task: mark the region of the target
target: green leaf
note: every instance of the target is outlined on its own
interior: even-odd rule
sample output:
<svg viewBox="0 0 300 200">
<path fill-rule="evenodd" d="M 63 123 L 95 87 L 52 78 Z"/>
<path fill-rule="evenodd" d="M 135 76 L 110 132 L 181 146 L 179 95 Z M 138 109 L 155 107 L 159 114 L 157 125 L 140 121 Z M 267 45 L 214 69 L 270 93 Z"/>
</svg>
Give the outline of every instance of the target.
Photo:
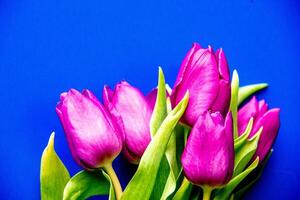
<svg viewBox="0 0 300 200">
<path fill-rule="evenodd" d="M 256 151 L 259 139 L 263 128 L 261 127 L 258 131 L 251 139 L 247 140 L 245 144 L 235 152 L 235 161 L 234 172 L 233 177 L 234 177 L 241 173 L 248 164 L 254 155 Z"/>
<path fill-rule="evenodd" d="M 185 143 L 184 142 L 184 132 L 183 128 L 179 125 L 177 125 L 174 130 L 174 132 L 171 136 L 165 153 L 169 166 L 170 170 L 168 178 L 166 184 L 165 183 L 163 194 L 162 193 L 161 199 L 168 199 L 175 191 L 177 187 L 179 187 L 180 182 L 181 182 L 179 177 L 182 170 L 180 159 L 180 157 L 182 154 L 184 147 Z"/>
<path fill-rule="evenodd" d="M 232 192 L 244 178 L 246 178 L 248 174 L 254 170 L 257 166 L 259 162 L 259 158 L 257 157 L 248 168 L 237 176 L 231 179 L 231 180 L 226 186 L 221 189 L 218 190 L 216 195 L 214 199 L 215 200 L 223 200 L 229 198 Z"/>
<path fill-rule="evenodd" d="M 166 148 L 170 138 L 176 125 L 183 114 L 186 108 L 188 101 L 188 92 L 178 105 L 168 114 L 166 118 L 163 122 L 160 127 L 145 151 L 141 159 L 137 170 L 133 177 L 127 186 L 123 194 L 121 199 L 125 200 L 130 199 L 134 200 L 139 199 L 145 200 L 149 199 L 153 189 L 160 165 L 160 163 L 165 153 Z"/>
<path fill-rule="evenodd" d="M 41 160 L 40 179 L 41 199 L 44 200 L 61 200 L 63 196 L 63 191 L 65 186 L 69 180 L 70 176 L 68 171 L 56 153 L 54 147 L 54 141 L 55 133 L 53 132 L 50 137 L 49 140 L 48 144 L 44 150 Z"/>
<path fill-rule="evenodd" d="M 110 180 L 107 174 L 102 170 L 97 170 L 92 172 L 86 171 L 81 171 L 71 178 L 69 182 L 67 184 L 64 190 L 63 200 L 84 200 L 92 196 L 99 195 L 105 195 L 109 194 L 110 190 Z M 113 194 L 114 196 L 114 191 Z"/>
<path fill-rule="evenodd" d="M 234 138 L 237 138 L 238 136 L 237 118 L 238 99 L 239 83 L 239 79 L 238 74 L 236 70 L 234 70 L 233 73 L 231 85 L 231 95 L 230 110 L 232 113 L 233 122 L 233 126 Z"/>
<path fill-rule="evenodd" d="M 153 112 L 151 117 L 150 124 L 150 132 L 152 136 L 154 136 L 159 128 L 161 124 L 167 115 L 167 111 L 166 94 L 166 86 L 163 72 L 161 68 L 159 66 L 158 85 L 158 89 L 156 101 Z"/>
<path fill-rule="evenodd" d="M 177 160 L 177 155 L 181 153 L 183 149 L 184 143 L 183 145 L 182 139 L 184 135 L 179 132 L 174 132 L 171 136 L 169 140 L 165 154 L 162 159 L 160 165 L 157 176 L 152 193 L 150 199 L 166 199 L 175 191 L 176 187 L 177 179 L 181 170 L 181 166 L 180 161 Z M 159 68 L 158 93 L 154 110 L 152 116 L 150 125 L 150 129 L 152 133 L 153 137 L 167 115 L 172 109 L 170 99 L 166 97 L 166 90 L 167 84 L 165 84 L 163 72 L 161 68 Z M 177 125 L 175 130 L 182 131 Z"/>
<path fill-rule="evenodd" d="M 190 197 L 192 190 L 193 186 L 185 177 L 184 179 L 181 186 L 180 187 L 175 194 L 172 200 L 189 200 L 190 198 Z"/>
<path fill-rule="evenodd" d="M 239 88 L 238 95 L 238 105 L 239 105 L 246 99 L 253 94 L 269 86 L 268 85 L 267 83 L 261 83 L 259 84 L 253 84 L 245 86 Z"/>
<path fill-rule="evenodd" d="M 245 144 L 251 132 L 253 124 L 253 117 L 251 117 L 243 134 L 234 140 L 234 147 L 236 152 L 239 148 L 241 148 L 241 146 Z"/>
<path fill-rule="evenodd" d="M 251 188 L 259 179 L 260 178 L 267 163 L 273 151 L 273 149 L 271 149 L 267 156 L 264 160 L 264 161 L 260 163 L 258 167 L 253 171 L 252 171 L 247 178 L 242 181 L 242 182 L 234 192 L 234 199 L 241 199 L 245 192 Z"/>
<path fill-rule="evenodd" d="M 163 72 L 161 68 L 159 66 L 158 83 L 158 88 L 156 100 L 153 112 L 151 117 L 150 124 L 150 130 L 152 137 L 155 136 L 155 135 L 161 124 L 166 117 L 168 108 L 167 107 L 166 90 L 166 86 Z M 165 154 L 161 160 L 158 172 L 157 178 L 155 181 L 154 187 L 151 195 L 151 199 L 158 199 L 161 197 L 168 179 L 168 175 L 170 174 L 170 169 L 168 161 Z"/>
</svg>

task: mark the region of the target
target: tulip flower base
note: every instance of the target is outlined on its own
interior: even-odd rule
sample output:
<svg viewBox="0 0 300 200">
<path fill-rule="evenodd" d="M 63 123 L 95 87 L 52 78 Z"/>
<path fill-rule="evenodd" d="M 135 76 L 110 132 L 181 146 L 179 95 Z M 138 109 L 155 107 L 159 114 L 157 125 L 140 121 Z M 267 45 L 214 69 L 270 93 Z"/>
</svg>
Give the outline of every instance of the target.
<svg viewBox="0 0 300 200">
<path fill-rule="evenodd" d="M 59 103 L 55 107 L 74 159 L 83 169 L 72 177 L 55 151 L 54 147 L 55 133 L 51 134 L 48 144 L 42 155 L 40 177 L 42 200 L 80 200 L 99 195 L 106 195 L 111 200 L 160 200 L 183 200 L 194 199 L 215 200 L 240 199 L 246 192 L 259 178 L 272 152 L 272 146 L 279 131 L 279 108 L 270 109 L 264 100 L 257 100 L 254 93 L 267 87 L 266 83 L 247 85 L 240 88 L 238 75 L 235 69 L 230 77 L 228 64 L 223 49 L 213 51 L 212 47 L 202 48 L 199 44 L 195 43 L 186 55 L 181 66 L 175 83 L 172 89 L 165 83 L 163 71 L 159 67 L 158 84 L 148 95 L 144 96 L 139 89 L 122 80 L 113 90 L 108 86 L 103 87 L 103 104 L 99 101 L 91 91 L 87 90 L 80 92 L 74 89 L 61 94 Z M 137 170 L 125 188 L 121 187 L 117 174 L 112 167 L 112 162 L 121 154 L 133 165 L 137 165 Z"/>
</svg>

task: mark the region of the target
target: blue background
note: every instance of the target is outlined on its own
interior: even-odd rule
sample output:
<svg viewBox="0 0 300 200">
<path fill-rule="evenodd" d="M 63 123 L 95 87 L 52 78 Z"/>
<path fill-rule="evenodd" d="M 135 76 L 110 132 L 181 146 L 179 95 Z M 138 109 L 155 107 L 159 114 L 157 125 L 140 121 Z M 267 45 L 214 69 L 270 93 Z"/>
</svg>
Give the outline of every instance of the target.
<svg viewBox="0 0 300 200">
<path fill-rule="evenodd" d="M 237 68 L 242 84 L 268 82 L 271 86 L 258 96 L 265 98 L 271 107 L 281 107 L 281 129 L 275 145 L 275 151 L 260 180 L 248 194 L 247 199 L 295 199 L 300 186 L 300 158 L 299 154 L 300 138 L 298 129 L 299 117 L 300 88 L 298 84 L 300 68 L 299 46 L 300 42 L 300 2 L 289 0 L 277 0 L 264 1 L 260 0 L 216 1 L 158 1 L 131 2 L 127 1 L 114 2 L 116 1 L 40 0 L 0 0 L 0 84 L 1 88 L 0 107 L 0 199 L 39 199 L 39 176 L 40 158 L 51 131 L 56 130 L 56 150 L 72 175 L 81 170 L 72 159 L 60 124 L 55 112 L 55 106 L 60 93 L 72 87 L 78 89 L 89 88 L 100 97 L 103 84 L 113 85 L 121 79 L 125 79 L 146 93 L 156 85 L 157 65 L 163 66 L 168 84 L 173 85 L 181 61 L 193 42 L 198 41 L 204 46 L 210 44 L 215 48 L 224 47 L 231 69 Z M 115 164 L 123 184 L 129 179 L 132 172 L 123 169 L 129 166 L 120 157 Z"/>
</svg>

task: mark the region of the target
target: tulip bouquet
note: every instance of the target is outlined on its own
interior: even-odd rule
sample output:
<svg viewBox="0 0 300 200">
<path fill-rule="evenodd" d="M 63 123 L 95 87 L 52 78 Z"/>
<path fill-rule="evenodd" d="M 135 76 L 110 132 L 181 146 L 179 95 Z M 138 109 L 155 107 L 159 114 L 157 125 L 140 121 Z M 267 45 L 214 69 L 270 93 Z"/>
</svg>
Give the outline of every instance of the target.
<svg viewBox="0 0 300 200">
<path fill-rule="evenodd" d="M 229 70 L 223 49 L 214 52 L 211 47 L 203 48 L 195 42 L 182 63 L 175 85 L 172 89 L 165 83 L 163 72 L 159 67 L 158 80 L 158 86 L 145 96 L 136 88 L 124 81 L 118 83 L 114 89 L 104 85 L 103 94 L 103 104 L 98 100 L 91 91 L 87 90 L 80 92 L 74 89 L 61 94 L 59 102 L 56 107 L 56 111 L 63 127 L 74 160 L 84 169 L 72 177 L 54 150 L 54 133 L 51 134 L 48 144 L 42 155 L 40 179 L 41 183 L 41 199 L 64 200 L 86 199 L 92 196 L 101 195 L 108 195 L 111 200 L 130 200 L 165 199 L 169 200 L 194 199 L 215 200 L 238 199 L 258 180 L 267 161 L 272 152 L 272 146 L 276 138 L 279 127 L 279 108 L 269 109 L 264 99 L 259 101 L 254 97 L 245 102 L 251 95 L 267 86 L 267 84 L 256 84 L 240 87 L 237 71 L 233 71 L 231 82 Z M 133 165 L 137 165 L 136 172 L 126 187 L 122 188 L 117 175 L 112 166 L 112 162 L 121 153 Z"/>
</svg>

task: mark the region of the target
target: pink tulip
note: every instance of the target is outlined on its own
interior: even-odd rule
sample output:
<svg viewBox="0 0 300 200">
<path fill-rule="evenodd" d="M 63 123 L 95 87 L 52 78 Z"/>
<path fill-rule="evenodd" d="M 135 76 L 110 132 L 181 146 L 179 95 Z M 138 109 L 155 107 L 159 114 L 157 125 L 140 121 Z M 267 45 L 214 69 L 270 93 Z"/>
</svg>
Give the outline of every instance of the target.
<svg viewBox="0 0 300 200">
<path fill-rule="evenodd" d="M 118 126 L 114 123 L 109 114 L 97 99 L 90 91 L 86 90 L 81 93 L 72 88 L 69 92 L 61 94 L 60 102 L 56 105 L 56 111 L 64 129 L 71 152 L 76 162 L 83 167 L 87 169 L 95 169 L 109 165 L 121 151 L 123 144 L 123 138 Z"/>
<path fill-rule="evenodd" d="M 127 159 L 132 163 L 137 164 L 151 140 L 150 131 L 150 121 L 153 108 L 151 107 L 153 103 L 152 100 L 147 101 L 146 97 L 136 88 L 130 85 L 127 82 L 123 81 L 116 85 L 115 91 L 111 90 L 108 86 L 105 86 L 103 92 L 104 103 L 107 108 L 111 113 L 112 117 L 116 118 L 119 117 L 122 119 L 117 121 L 119 126 L 122 129 L 125 135 L 124 149 L 123 151 Z M 153 99 L 151 96 L 149 99 Z"/>
<path fill-rule="evenodd" d="M 252 138 L 261 126 L 263 129 L 259 140 L 257 149 L 254 158 L 259 157 L 260 161 L 264 160 L 264 159 L 269 152 L 277 136 L 280 124 L 279 115 L 280 109 L 276 108 L 269 110 L 267 105 L 264 100 L 258 101 L 254 96 L 249 102 L 239 109 L 238 114 L 238 130 L 240 135 L 244 132 L 251 117 L 255 120 L 249 137 Z"/>
<path fill-rule="evenodd" d="M 191 126 L 193 126 L 200 115 L 204 112 L 208 110 L 221 112 L 224 116 L 227 113 L 230 102 L 230 82 L 229 71 L 225 55 L 222 49 L 219 49 L 215 54 L 210 46 L 207 49 L 201 48 L 200 44 L 194 43 L 192 47 L 184 59 L 175 83 L 172 94 L 172 102 L 174 107 L 180 101 L 188 89 L 190 92 L 189 104 L 185 113 L 182 119 L 183 122 Z"/>
<path fill-rule="evenodd" d="M 197 185 L 204 185 L 214 187 L 226 184 L 232 177 L 234 166 L 234 143 L 232 129 L 232 118 L 231 113 L 228 113 L 225 119 L 223 117 L 219 112 L 212 113 L 204 112 L 198 119 L 192 129 L 182 156 L 181 160 L 184 172 L 187 178 L 193 183 Z"/>
</svg>

